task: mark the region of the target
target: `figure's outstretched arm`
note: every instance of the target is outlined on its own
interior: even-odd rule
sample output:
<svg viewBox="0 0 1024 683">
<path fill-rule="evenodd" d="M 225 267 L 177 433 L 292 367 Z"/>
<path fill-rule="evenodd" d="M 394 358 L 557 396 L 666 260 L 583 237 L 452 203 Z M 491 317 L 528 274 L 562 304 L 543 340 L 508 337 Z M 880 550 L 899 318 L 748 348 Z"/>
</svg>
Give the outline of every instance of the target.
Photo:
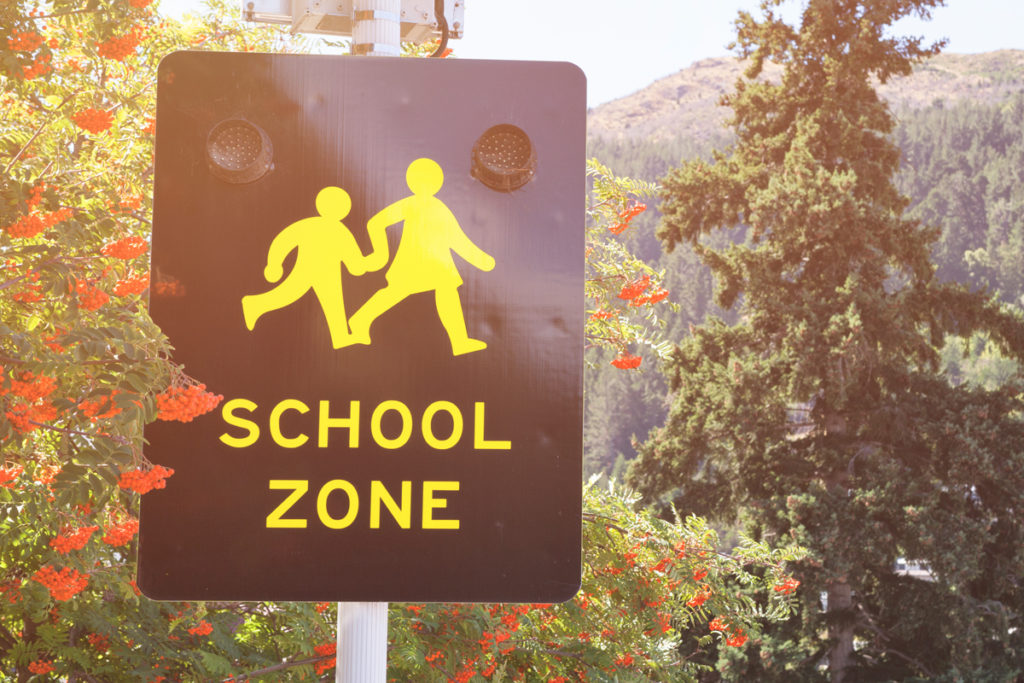
<svg viewBox="0 0 1024 683">
<path fill-rule="evenodd" d="M 292 224 L 285 228 L 274 238 L 268 251 L 267 264 L 264 270 L 264 277 L 269 282 L 277 282 L 283 275 L 283 263 L 288 254 L 298 246 L 299 241 L 297 224 Z"/>
<path fill-rule="evenodd" d="M 450 233 L 451 249 L 462 258 L 475 267 L 486 272 L 492 270 L 495 266 L 495 259 L 481 249 L 471 241 L 458 224 L 453 214 L 449 214 L 451 229 Z"/>
<path fill-rule="evenodd" d="M 364 263 L 367 271 L 373 271 L 380 270 L 388 262 L 389 252 L 386 233 L 386 228 L 405 219 L 405 200 L 400 200 L 381 210 L 368 221 L 367 228 L 371 243 L 371 252 L 365 258 Z"/>
</svg>

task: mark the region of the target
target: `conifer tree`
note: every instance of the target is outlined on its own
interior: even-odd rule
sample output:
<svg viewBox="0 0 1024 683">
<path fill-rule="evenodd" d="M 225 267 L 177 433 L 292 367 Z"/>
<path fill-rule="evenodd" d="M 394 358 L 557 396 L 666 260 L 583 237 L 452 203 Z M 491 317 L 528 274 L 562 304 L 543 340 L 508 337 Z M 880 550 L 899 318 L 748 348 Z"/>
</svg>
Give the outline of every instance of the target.
<svg viewBox="0 0 1024 683">
<path fill-rule="evenodd" d="M 939 51 L 915 38 L 892 38 L 891 24 L 908 14 L 926 18 L 940 0 L 807 0 L 799 26 L 788 25 L 777 12 L 783 0 L 762 0 L 760 18 L 740 13 L 735 46 L 750 66 L 724 103 L 733 109 L 734 144 L 710 162 L 687 162 L 663 180 L 660 237 L 668 249 L 690 244 L 715 273 L 718 303 L 741 314 L 735 326 L 713 318 L 682 340 L 668 365 L 674 400 L 666 426 L 651 437 L 631 469 L 630 478 L 648 498 L 674 502 L 680 510 L 738 515 L 762 535 L 793 540 L 811 548 L 815 556 L 800 567 L 802 618 L 784 645 L 767 641 L 750 645 L 742 675 L 760 680 L 816 678 L 826 664 L 832 680 L 899 680 L 916 677 L 1009 680 L 1024 667 L 1022 623 L 1024 560 L 1024 408 L 1019 384 L 992 391 L 953 385 L 939 372 L 939 352 L 947 336 L 987 331 L 1005 353 L 1018 358 L 1024 353 L 1024 322 L 992 299 L 936 277 L 930 254 L 937 232 L 903 216 L 907 201 L 893 185 L 901 154 L 889 137 L 895 121 L 873 88 Z M 709 235 L 737 227 L 747 228 L 747 241 L 724 248 L 709 247 Z M 896 569 L 898 558 L 927 562 L 932 582 L 908 577 Z M 767 60 L 785 67 L 780 83 L 758 79 Z"/>
</svg>

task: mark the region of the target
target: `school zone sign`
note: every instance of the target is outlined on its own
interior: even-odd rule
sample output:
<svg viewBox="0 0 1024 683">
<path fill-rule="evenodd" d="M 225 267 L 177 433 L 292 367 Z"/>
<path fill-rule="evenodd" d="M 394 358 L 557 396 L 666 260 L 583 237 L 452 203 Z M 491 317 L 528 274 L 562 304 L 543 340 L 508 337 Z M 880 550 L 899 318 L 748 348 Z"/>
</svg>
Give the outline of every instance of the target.
<svg viewBox="0 0 1024 683">
<path fill-rule="evenodd" d="M 139 586 L 158 599 L 556 602 L 573 596 L 579 585 L 580 532 L 585 84 L 578 68 L 560 63 L 450 61 L 177 52 L 160 65 L 153 240 L 153 317 L 168 336 L 185 371 L 225 397 L 219 409 L 188 424 L 156 423 L 146 428 L 147 457 L 176 471 L 165 489 L 145 496 L 140 522 Z"/>
</svg>

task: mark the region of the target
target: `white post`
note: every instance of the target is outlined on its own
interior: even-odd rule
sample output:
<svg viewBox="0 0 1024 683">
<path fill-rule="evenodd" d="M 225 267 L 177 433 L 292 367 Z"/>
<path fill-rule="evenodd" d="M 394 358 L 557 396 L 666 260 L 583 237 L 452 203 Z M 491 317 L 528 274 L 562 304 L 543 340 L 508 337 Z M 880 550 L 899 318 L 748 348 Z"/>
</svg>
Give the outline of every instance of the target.
<svg viewBox="0 0 1024 683">
<path fill-rule="evenodd" d="M 338 604 L 336 678 L 336 683 L 385 683 L 387 668 L 387 647 L 388 603 L 355 602 Z M 355 0 L 352 51 L 353 55 L 382 56 L 400 56 L 400 26 L 401 0 Z"/>
<path fill-rule="evenodd" d="M 352 53 L 358 55 L 383 56 L 399 56 L 401 48 L 401 0 L 354 0 L 354 18 L 352 48 Z"/>
<path fill-rule="evenodd" d="M 387 667 L 387 649 L 388 603 L 355 602 L 338 604 L 336 683 L 385 683 Z"/>
</svg>

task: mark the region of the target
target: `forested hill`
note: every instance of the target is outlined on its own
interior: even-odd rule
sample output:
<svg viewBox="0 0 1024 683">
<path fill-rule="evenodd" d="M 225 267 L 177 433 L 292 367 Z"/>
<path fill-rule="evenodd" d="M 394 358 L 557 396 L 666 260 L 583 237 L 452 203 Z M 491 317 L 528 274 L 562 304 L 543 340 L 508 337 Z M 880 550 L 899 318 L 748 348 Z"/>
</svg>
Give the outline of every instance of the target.
<svg viewBox="0 0 1024 683">
<path fill-rule="evenodd" d="M 977 55 L 941 55 L 919 66 L 913 75 L 893 80 L 878 89 L 899 119 L 894 135 L 904 154 L 897 186 L 911 199 L 907 214 L 941 231 L 933 253 L 939 277 L 995 291 L 1006 302 L 1020 306 L 1024 295 L 1024 51 L 1007 50 Z M 589 153 L 620 174 L 656 181 L 682 159 L 708 155 L 712 149 L 726 147 L 731 139 L 722 124 L 730 112 L 717 104 L 721 95 L 731 90 L 743 67 L 736 59 L 707 59 L 628 97 L 597 107 L 588 114 Z M 588 471 L 614 470 L 633 456 L 632 438 L 644 439 L 649 429 L 663 422 L 665 387 L 649 353 L 643 371 L 624 374 L 597 358 L 588 372 L 586 454 Z M 640 229 L 627 236 L 631 249 L 666 272 L 666 283 L 681 311 L 668 320 L 668 338 L 678 340 L 711 312 L 730 319 L 730 312 L 714 309 L 711 278 L 689 249 L 681 247 L 666 255 L 653 234 L 659 216 L 653 207 L 636 221 Z M 961 378 L 970 361 L 950 370 L 954 379 Z M 767 77 L 778 78 L 778 69 L 768 68 Z M 742 230 L 732 237 L 742 239 Z"/>
<path fill-rule="evenodd" d="M 721 135 L 722 125 L 729 112 L 718 104 L 719 98 L 731 90 L 745 67 L 745 62 L 729 57 L 704 59 L 633 94 L 596 107 L 588 113 L 588 133 L 591 139 L 656 141 L 685 138 L 693 142 L 714 140 Z M 976 103 L 991 103 L 1003 100 L 1010 94 L 1024 89 L 1024 50 L 1003 50 L 982 54 L 941 54 L 919 66 L 912 75 L 893 79 L 879 88 L 879 92 L 897 112 L 928 107 L 938 99 L 949 101 L 968 99 Z M 765 77 L 776 82 L 781 74 L 779 66 L 768 63 L 764 70 Z"/>
</svg>

